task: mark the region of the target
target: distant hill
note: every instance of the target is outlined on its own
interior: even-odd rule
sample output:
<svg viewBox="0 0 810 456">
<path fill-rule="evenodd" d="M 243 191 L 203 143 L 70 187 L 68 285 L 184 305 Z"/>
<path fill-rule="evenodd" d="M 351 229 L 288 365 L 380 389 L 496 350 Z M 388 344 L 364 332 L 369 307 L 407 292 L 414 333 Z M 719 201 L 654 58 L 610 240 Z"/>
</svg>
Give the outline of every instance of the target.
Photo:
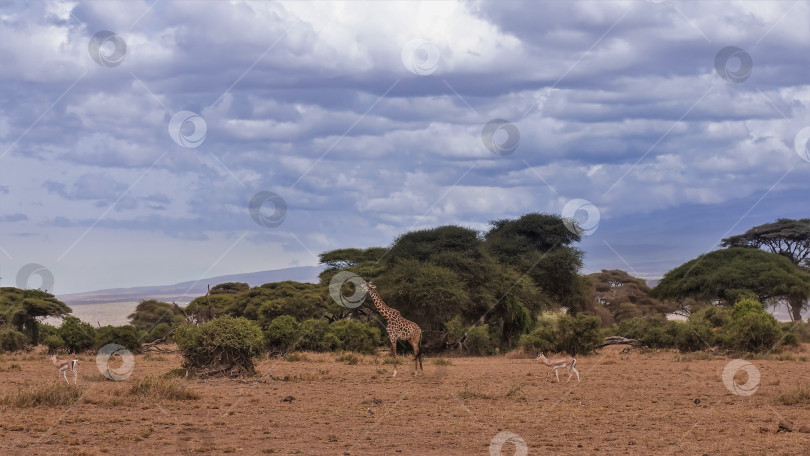
<svg viewBox="0 0 810 456">
<path fill-rule="evenodd" d="M 240 274 L 222 276 L 161 286 L 145 286 L 130 288 L 119 288 L 80 293 L 59 295 L 58 298 L 69 306 L 88 304 L 96 304 L 134 302 L 150 299 L 155 299 L 167 302 L 186 303 L 197 297 L 205 294 L 209 284 L 213 286 L 224 282 L 242 282 L 252 286 L 258 286 L 266 283 L 290 280 L 301 282 L 317 282 L 317 276 L 324 269 L 320 266 L 307 266 Z"/>
</svg>

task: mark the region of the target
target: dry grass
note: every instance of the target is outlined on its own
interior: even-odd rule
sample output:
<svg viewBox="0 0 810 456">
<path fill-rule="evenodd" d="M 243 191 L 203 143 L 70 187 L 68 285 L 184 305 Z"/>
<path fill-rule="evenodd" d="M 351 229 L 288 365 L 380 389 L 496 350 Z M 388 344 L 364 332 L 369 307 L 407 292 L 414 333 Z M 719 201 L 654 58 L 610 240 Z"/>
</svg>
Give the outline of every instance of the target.
<svg viewBox="0 0 810 456">
<path fill-rule="evenodd" d="M 781 404 L 791 406 L 802 406 L 806 407 L 810 406 L 810 384 L 806 383 L 802 383 L 794 389 L 781 394 L 776 398 Z"/>
<path fill-rule="evenodd" d="M 26 382 L 18 386 L 16 390 L 3 397 L 2 404 L 20 408 L 26 408 L 42 406 L 64 406 L 71 405 L 77 402 L 82 395 L 82 389 L 75 385 L 69 385 L 55 382 L 43 384 L 35 384 Z"/>
<path fill-rule="evenodd" d="M 135 382 L 129 390 L 129 394 L 133 396 L 152 398 L 158 400 L 196 400 L 200 398 L 199 394 L 189 388 L 185 382 L 176 378 L 156 377 L 148 376 Z"/>
</svg>

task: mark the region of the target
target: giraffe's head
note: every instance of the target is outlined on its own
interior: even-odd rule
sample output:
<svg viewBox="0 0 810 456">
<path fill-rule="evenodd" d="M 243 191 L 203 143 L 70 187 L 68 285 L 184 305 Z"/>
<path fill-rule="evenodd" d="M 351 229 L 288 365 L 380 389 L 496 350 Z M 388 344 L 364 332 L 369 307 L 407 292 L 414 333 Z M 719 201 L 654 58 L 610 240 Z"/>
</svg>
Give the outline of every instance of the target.
<svg viewBox="0 0 810 456">
<path fill-rule="evenodd" d="M 374 290 L 376 289 L 376 285 L 375 287 L 370 281 L 368 282 L 363 283 L 362 288 L 363 292 L 368 293 L 372 290 Z"/>
</svg>

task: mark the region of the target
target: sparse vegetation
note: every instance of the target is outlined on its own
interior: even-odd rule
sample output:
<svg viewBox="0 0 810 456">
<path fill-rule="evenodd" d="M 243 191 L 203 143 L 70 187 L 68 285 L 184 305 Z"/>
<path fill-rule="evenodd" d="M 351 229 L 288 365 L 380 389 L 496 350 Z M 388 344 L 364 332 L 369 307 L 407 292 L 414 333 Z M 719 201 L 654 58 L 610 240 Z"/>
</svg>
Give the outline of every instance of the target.
<svg viewBox="0 0 810 456">
<path fill-rule="evenodd" d="M 781 404 L 789 406 L 797 406 L 810 407 L 810 383 L 802 383 L 792 390 L 786 392 L 779 395 L 777 399 Z"/>
<path fill-rule="evenodd" d="M 17 386 L 16 390 L 5 396 L 2 401 L 5 405 L 21 408 L 25 408 L 43 406 L 68 406 L 74 404 L 82 395 L 82 389 L 75 385 L 70 385 L 59 382 L 43 383 L 33 383 L 27 382 Z"/>
<path fill-rule="evenodd" d="M 189 388 L 185 382 L 177 378 L 155 377 L 148 376 L 135 382 L 128 391 L 129 395 L 139 397 L 146 397 L 157 400 L 196 400 L 200 398 L 199 394 Z"/>
</svg>

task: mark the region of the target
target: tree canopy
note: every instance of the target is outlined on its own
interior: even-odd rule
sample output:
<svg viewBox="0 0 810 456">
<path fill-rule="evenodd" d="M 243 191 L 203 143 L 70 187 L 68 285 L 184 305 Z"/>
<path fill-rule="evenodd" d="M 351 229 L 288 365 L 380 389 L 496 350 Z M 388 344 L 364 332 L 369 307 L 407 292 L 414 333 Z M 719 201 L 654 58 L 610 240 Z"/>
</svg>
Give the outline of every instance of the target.
<svg viewBox="0 0 810 456">
<path fill-rule="evenodd" d="M 765 248 L 770 251 L 784 256 L 790 259 L 793 264 L 810 270 L 810 218 L 806 218 L 797 220 L 784 218 L 780 218 L 775 222 L 765 224 L 754 227 L 744 233 L 726 238 L 722 240 L 722 245 L 726 247 L 746 247 Z"/>
<path fill-rule="evenodd" d="M 666 273 L 653 292 L 653 296 L 659 299 L 671 300 L 679 304 L 684 311 L 689 312 L 691 307 L 704 305 L 717 302 L 724 305 L 732 305 L 741 298 L 753 296 L 762 302 L 776 299 L 810 295 L 810 274 L 799 270 L 784 256 L 757 249 L 738 247 L 722 250 L 718 250 L 704 254 Z"/>
<path fill-rule="evenodd" d="M 62 317 L 72 312 L 70 308 L 51 294 L 45 291 L 32 289 L 24 290 L 12 287 L 1 287 L 0 292 L 0 325 L 10 325 L 27 336 L 32 344 L 36 345 L 39 341 L 39 329 L 38 318 L 47 317 Z"/>
<path fill-rule="evenodd" d="M 780 218 L 776 222 L 760 225 L 752 228 L 742 234 L 723 239 L 722 244 L 728 247 L 740 247 L 763 248 L 777 254 L 787 257 L 797 267 L 810 273 L 810 218 L 796 220 L 784 218 Z M 807 296 L 793 295 L 785 299 L 791 312 L 791 316 L 794 321 L 801 321 L 801 312 L 808 307 Z"/>
<path fill-rule="evenodd" d="M 604 307 L 611 317 L 611 321 L 602 323 L 617 323 L 637 317 L 647 317 L 654 316 L 662 318 L 667 314 L 675 310 L 673 304 L 660 301 L 651 296 L 652 292 L 643 279 L 634 277 L 621 270 L 602 270 L 601 272 L 588 275 L 592 301 L 595 305 Z"/>
</svg>

